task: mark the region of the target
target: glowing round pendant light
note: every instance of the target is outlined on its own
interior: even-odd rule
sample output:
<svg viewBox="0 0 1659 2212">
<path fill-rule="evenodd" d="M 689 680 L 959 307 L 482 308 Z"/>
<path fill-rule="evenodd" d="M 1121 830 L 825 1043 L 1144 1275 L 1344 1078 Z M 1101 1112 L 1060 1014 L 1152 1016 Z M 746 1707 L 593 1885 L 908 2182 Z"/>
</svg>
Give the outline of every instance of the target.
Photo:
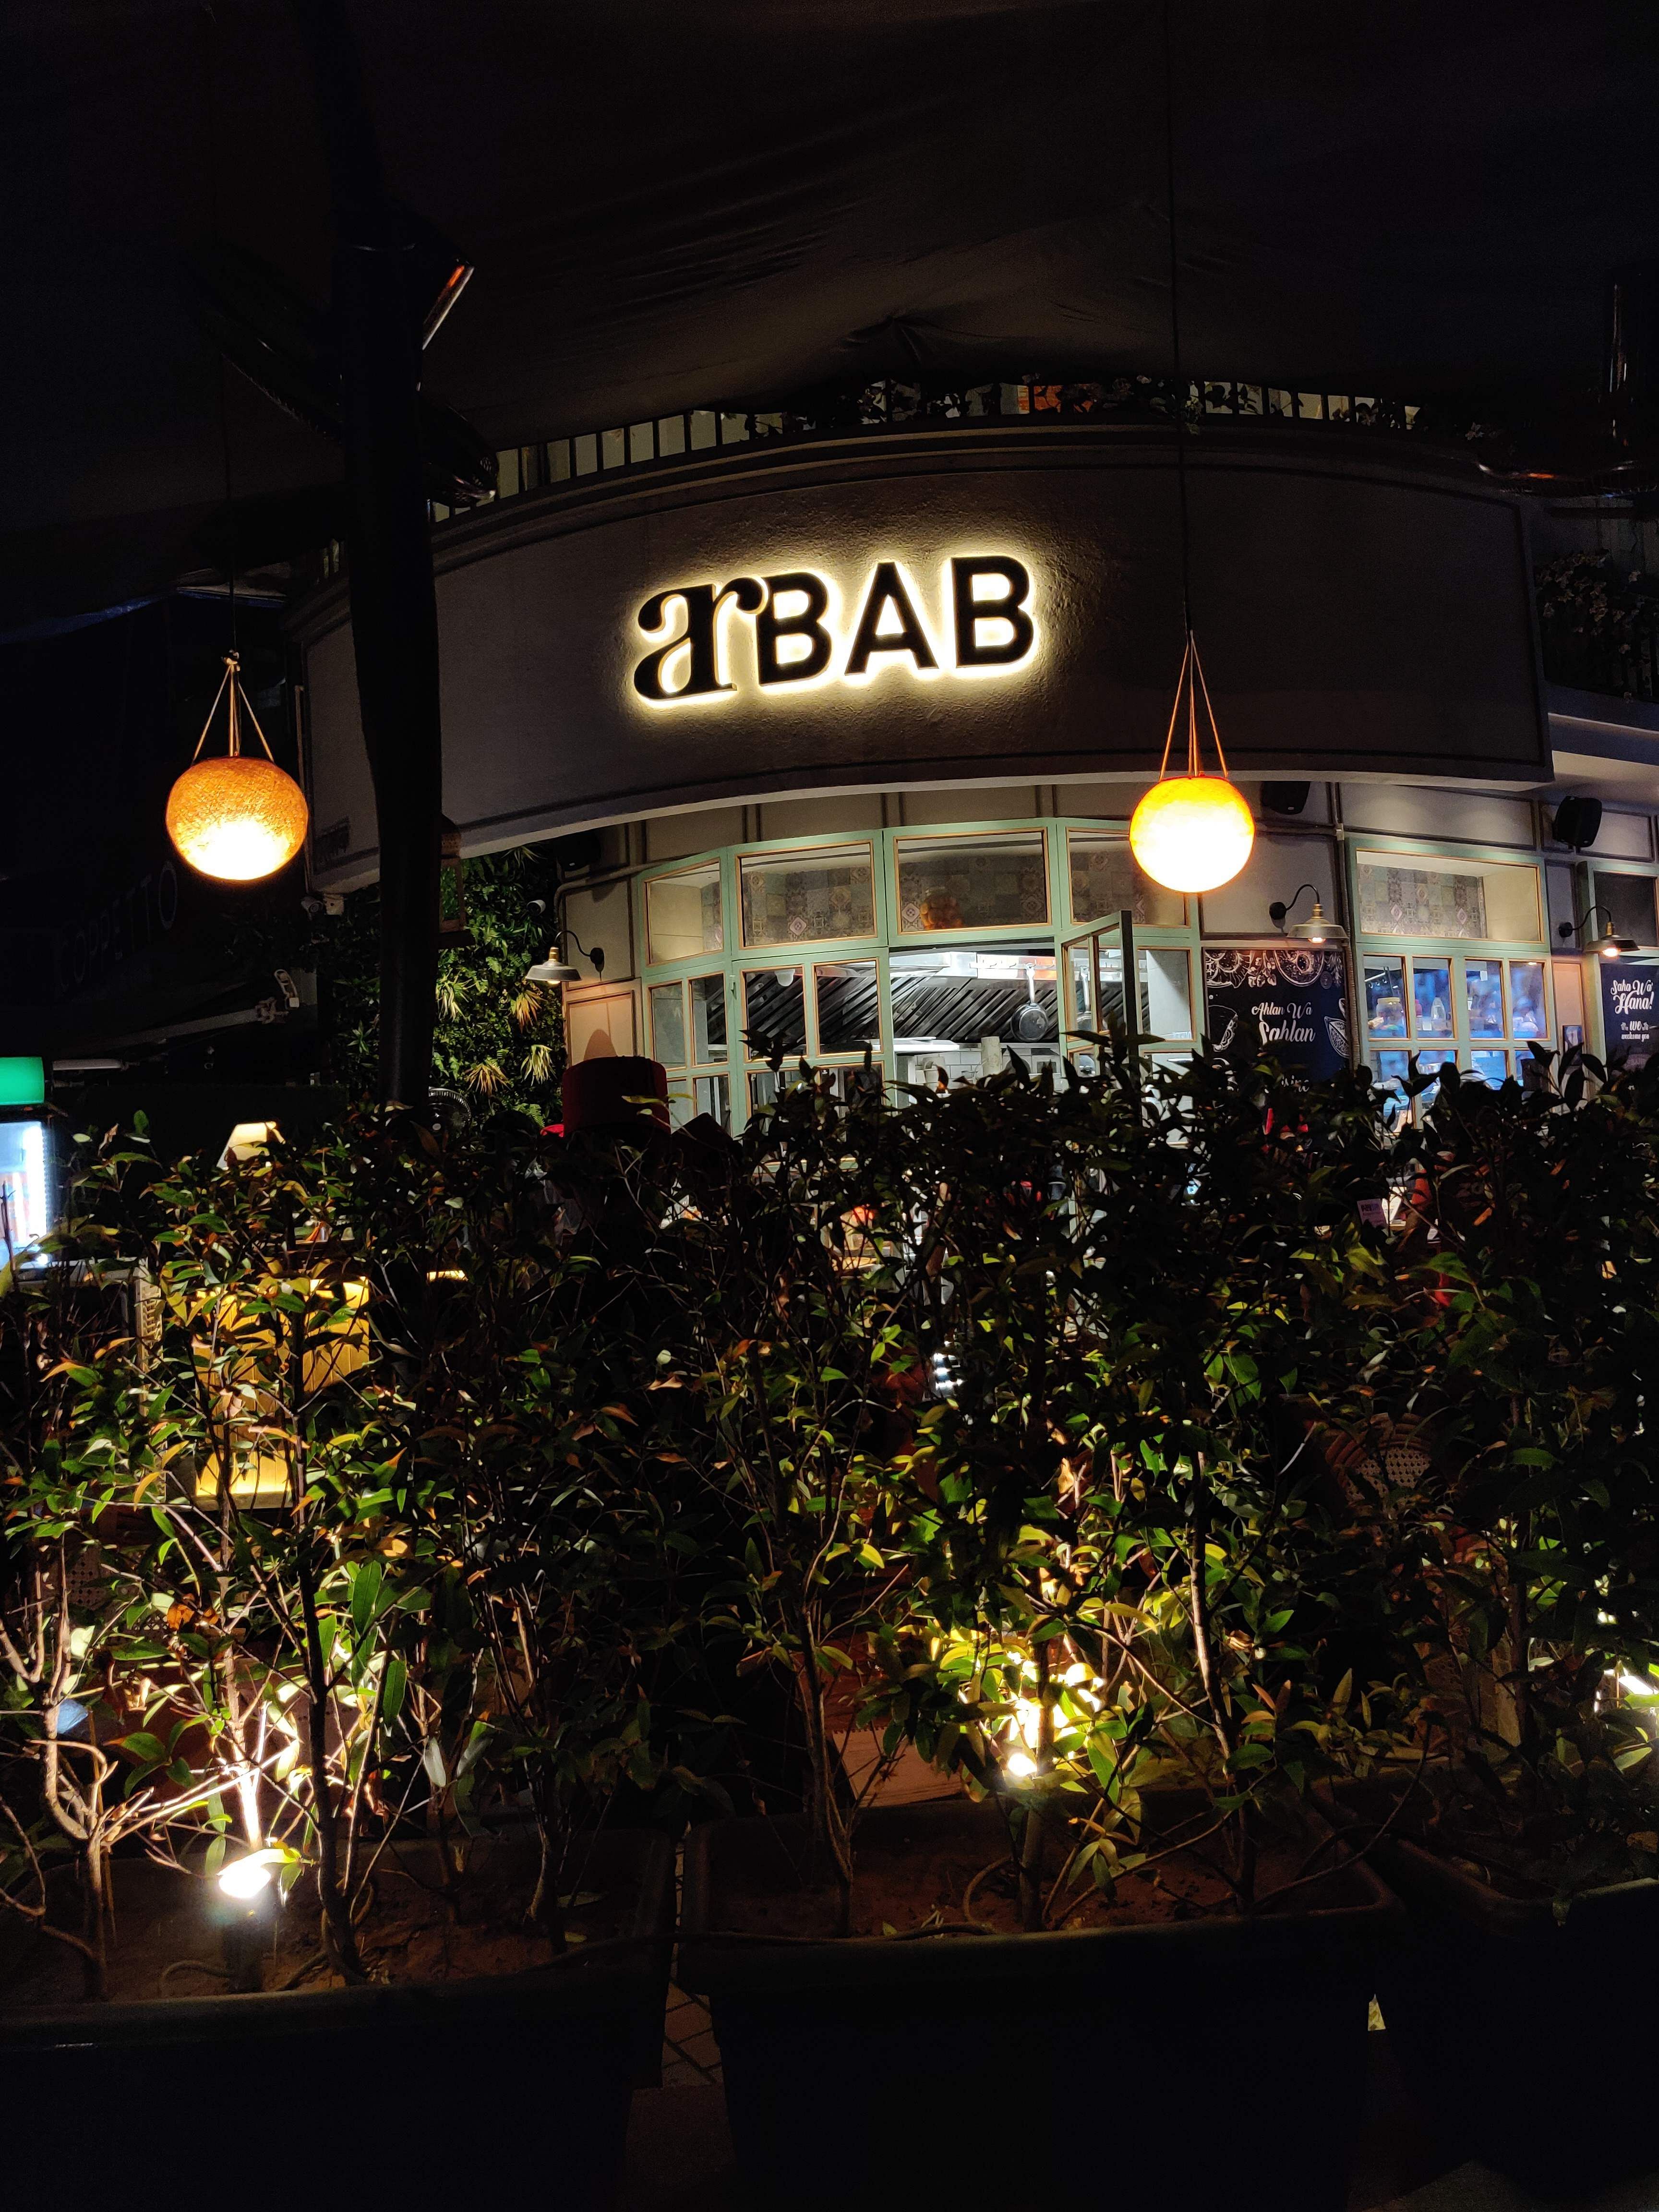
<svg viewBox="0 0 1659 2212">
<path fill-rule="evenodd" d="M 1229 780 L 1195 644 L 1189 629 L 1158 781 L 1141 799 L 1130 822 L 1129 840 L 1135 860 L 1146 876 L 1167 889 L 1188 894 L 1212 891 L 1231 881 L 1245 866 L 1253 848 L 1255 825 L 1247 802 Z M 1172 776 L 1168 773 L 1170 750 L 1184 702 L 1188 721 L 1187 773 Z M 1203 771 L 1197 708 L 1200 696 L 1220 769 L 1218 775 Z"/>
<path fill-rule="evenodd" d="M 239 656 L 234 652 L 225 656 L 226 672 L 198 743 L 197 757 L 173 784 L 166 807 L 166 827 L 176 851 L 194 871 L 219 881 L 257 882 L 276 873 L 297 854 L 304 842 L 308 819 L 308 805 L 298 784 L 274 761 L 262 729 L 240 687 Z M 228 749 L 226 757 L 198 757 L 226 691 L 228 695 Z M 240 747 L 240 709 L 245 707 L 265 756 L 243 755 Z"/>
</svg>

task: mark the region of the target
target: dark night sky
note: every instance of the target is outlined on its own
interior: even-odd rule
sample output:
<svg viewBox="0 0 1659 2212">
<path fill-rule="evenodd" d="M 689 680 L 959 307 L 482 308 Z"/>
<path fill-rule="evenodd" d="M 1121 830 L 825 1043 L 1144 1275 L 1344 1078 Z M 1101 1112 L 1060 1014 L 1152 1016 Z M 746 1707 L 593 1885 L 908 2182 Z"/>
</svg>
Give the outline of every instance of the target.
<svg viewBox="0 0 1659 2212">
<path fill-rule="evenodd" d="M 429 356 L 430 384 L 497 444 L 872 374 L 1094 374 L 1168 366 L 1159 14 L 1149 0 L 353 0 L 391 185 L 477 262 L 478 276 Z M 1594 380 L 1607 268 L 1659 250 L 1653 118 L 1659 95 L 1659 11 L 1647 0 L 1176 0 L 1187 356 L 1194 371 L 1417 398 Z M 11 275 L 3 626 L 133 597 L 198 564 L 222 484 L 217 365 L 185 279 L 185 254 L 216 230 L 276 264 L 313 301 L 326 297 L 331 242 L 312 88 L 285 1 L 18 0 L 0 26 L 0 118 Z M 335 452 L 232 378 L 232 439 L 238 496 L 288 499 L 337 477 Z"/>
</svg>

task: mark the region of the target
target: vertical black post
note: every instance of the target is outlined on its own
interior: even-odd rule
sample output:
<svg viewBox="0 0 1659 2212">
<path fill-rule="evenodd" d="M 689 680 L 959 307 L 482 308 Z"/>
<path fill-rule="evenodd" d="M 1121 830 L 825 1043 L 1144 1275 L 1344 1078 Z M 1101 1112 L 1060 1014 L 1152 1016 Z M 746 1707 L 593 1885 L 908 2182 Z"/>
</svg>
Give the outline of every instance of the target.
<svg viewBox="0 0 1659 2212">
<path fill-rule="evenodd" d="M 361 63 L 342 0 L 294 0 L 312 49 L 337 231 L 333 298 L 340 344 L 349 501 L 346 535 L 351 615 L 361 720 L 375 793 L 380 865 L 381 928 L 380 1047 L 384 1103 L 414 1107 L 425 1101 L 429 1079 L 437 975 L 441 771 L 437 619 L 419 433 L 420 321 L 423 308 L 409 275 L 413 250 L 386 200 Z"/>
</svg>

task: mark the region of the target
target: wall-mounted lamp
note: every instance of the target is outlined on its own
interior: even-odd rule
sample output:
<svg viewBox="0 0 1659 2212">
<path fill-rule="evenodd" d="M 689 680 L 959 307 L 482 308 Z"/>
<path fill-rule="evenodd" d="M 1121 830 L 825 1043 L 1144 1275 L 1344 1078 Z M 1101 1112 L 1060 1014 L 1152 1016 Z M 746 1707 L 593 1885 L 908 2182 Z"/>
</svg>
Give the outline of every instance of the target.
<svg viewBox="0 0 1659 2212">
<path fill-rule="evenodd" d="M 544 985 L 557 985 L 583 981 L 580 971 L 566 959 L 556 957 L 561 945 L 567 940 L 591 962 L 596 975 L 603 976 L 605 957 L 604 948 L 598 945 L 590 949 L 583 946 L 573 930 L 568 925 L 558 933 L 545 960 L 533 964 L 527 969 L 525 980 L 528 982 Z"/>
<path fill-rule="evenodd" d="M 1294 940 L 1313 945 L 1345 945 L 1348 941 L 1346 929 L 1324 915 L 1319 895 L 1314 884 L 1304 883 L 1286 902 L 1273 902 L 1268 909 L 1270 919 L 1281 933 Z M 1286 927 L 1290 911 L 1305 892 L 1313 892 L 1313 908 L 1306 919 Z"/>
<path fill-rule="evenodd" d="M 1641 950 L 1636 939 L 1614 931 L 1609 925 L 1594 936 L 1585 935 L 1595 915 L 1600 912 L 1609 924 L 1611 919 L 1604 907 L 1595 904 L 1577 923 L 1565 921 L 1558 926 L 1558 938 L 1565 940 L 1578 936 L 1581 950 L 1610 962 Z"/>
</svg>

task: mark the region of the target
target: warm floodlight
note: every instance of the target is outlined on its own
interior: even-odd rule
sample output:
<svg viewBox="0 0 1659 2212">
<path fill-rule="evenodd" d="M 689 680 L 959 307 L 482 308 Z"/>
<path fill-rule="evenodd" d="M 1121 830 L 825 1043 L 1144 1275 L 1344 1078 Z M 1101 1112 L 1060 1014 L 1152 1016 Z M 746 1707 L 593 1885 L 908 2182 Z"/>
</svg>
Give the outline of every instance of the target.
<svg viewBox="0 0 1659 2212">
<path fill-rule="evenodd" d="M 282 1853 L 270 1850 L 260 1850 L 227 1863 L 217 1876 L 217 1887 L 225 1896 L 239 1902 L 251 1902 L 262 1895 L 274 1880 L 274 1868 L 282 1862 Z"/>
<path fill-rule="evenodd" d="M 257 718 L 241 688 L 239 655 L 225 655 L 225 673 L 198 741 L 196 757 L 172 787 L 164 817 L 169 837 L 182 859 L 199 873 L 221 881 L 254 882 L 271 876 L 294 858 L 304 842 L 308 820 L 307 803 L 298 784 L 275 761 Z M 228 750 L 223 757 L 199 757 L 217 714 L 220 698 L 228 697 Z M 241 712 L 245 707 L 265 757 L 241 753 Z"/>
</svg>

